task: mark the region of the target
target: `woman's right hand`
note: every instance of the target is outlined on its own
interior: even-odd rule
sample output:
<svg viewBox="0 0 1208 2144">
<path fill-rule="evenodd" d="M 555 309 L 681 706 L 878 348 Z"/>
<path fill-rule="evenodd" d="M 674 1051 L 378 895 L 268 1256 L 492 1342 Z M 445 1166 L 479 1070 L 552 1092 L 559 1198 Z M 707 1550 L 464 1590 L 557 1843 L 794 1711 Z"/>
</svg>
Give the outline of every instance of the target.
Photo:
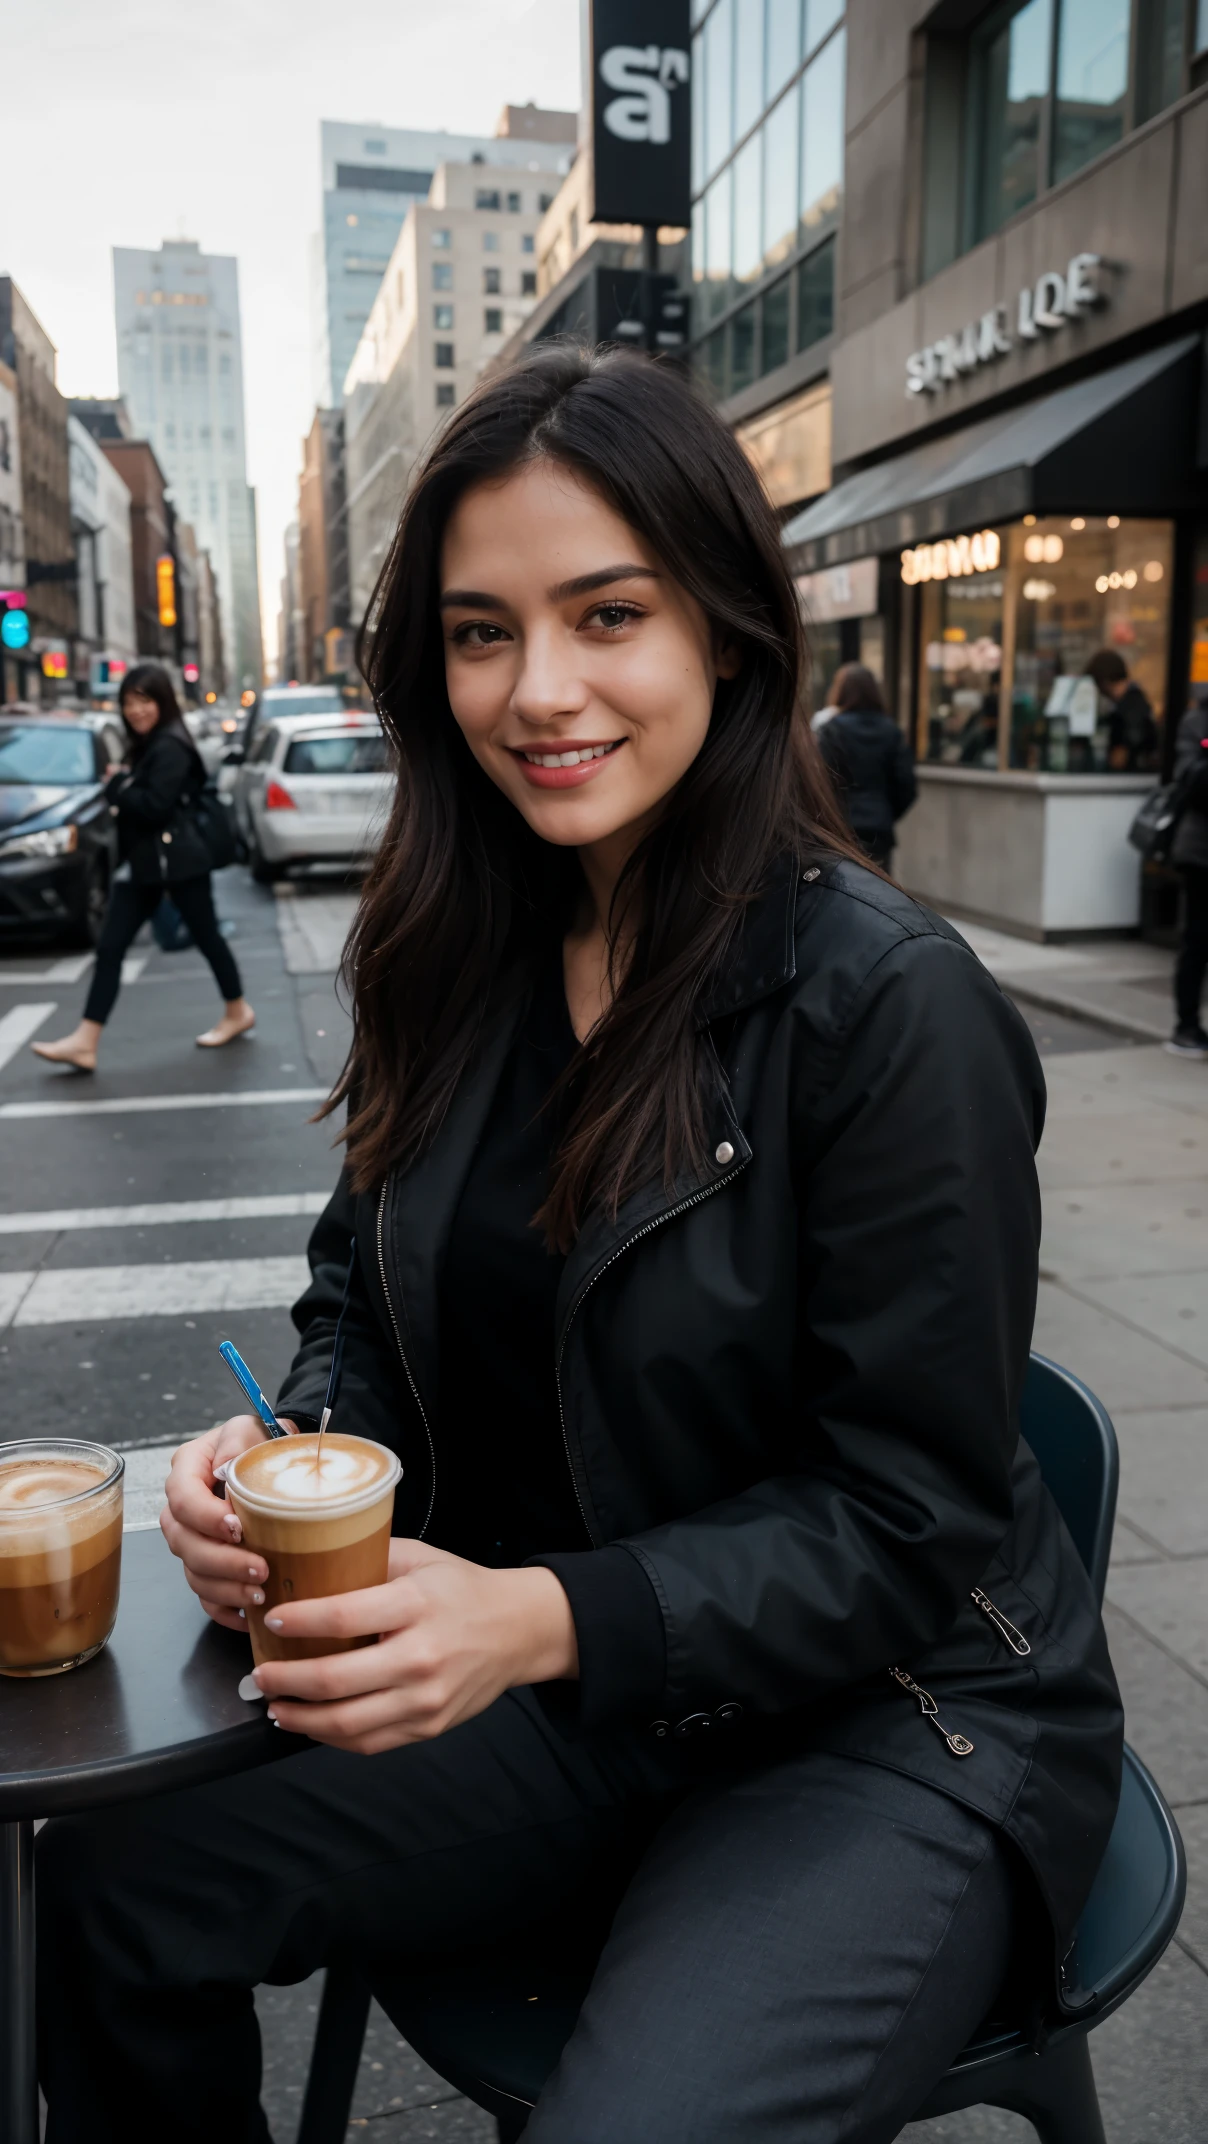
<svg viewBox="0 0 1208 2144">
<path fill-rule="evenodd" d="M 176 1450 L 165 1486 L 167 1499 L 159 1524 L 172 1551 L 183 1562 L 187 1581 L 212 1619 L 231 1629 L 247 1629 L 241 1610 L 261 1601 L 268 1568 L 263 1558 L 241 1547 L 241 1527 L 225 1496 L 217 1496 L 217 1468 L 265 1438 L 265 1429 L 255 1417 L 241 1414 Z M 293 1431 L 296 1425 L 285 1421 L 284 1426 Z"/>
</svg>

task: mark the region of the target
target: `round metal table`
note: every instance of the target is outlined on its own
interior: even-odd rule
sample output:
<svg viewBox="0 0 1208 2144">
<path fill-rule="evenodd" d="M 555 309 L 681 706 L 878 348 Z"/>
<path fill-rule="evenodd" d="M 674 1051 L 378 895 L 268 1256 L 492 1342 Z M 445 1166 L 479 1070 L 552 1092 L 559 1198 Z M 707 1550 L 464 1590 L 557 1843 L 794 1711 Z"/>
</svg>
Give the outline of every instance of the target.
<svg viewBox="0 0 1208 2144">
<path fill-rule="evenodd" d="M 110 1642 L 92 1662 L 59 1677 L 0 1682 L 0 2144 L 38 2144 L 33 1883 L 34 1820 L 200 1783 L 296 1753 L 305 1743 L 275 1730 L 261 1703 L 239 1698 L 238 1682 L 252 1667 L 248 1640 L 210 1623 L 186 1582 L 157 1528 L 124 1535 L 119 1615 Z"/>
</svg>

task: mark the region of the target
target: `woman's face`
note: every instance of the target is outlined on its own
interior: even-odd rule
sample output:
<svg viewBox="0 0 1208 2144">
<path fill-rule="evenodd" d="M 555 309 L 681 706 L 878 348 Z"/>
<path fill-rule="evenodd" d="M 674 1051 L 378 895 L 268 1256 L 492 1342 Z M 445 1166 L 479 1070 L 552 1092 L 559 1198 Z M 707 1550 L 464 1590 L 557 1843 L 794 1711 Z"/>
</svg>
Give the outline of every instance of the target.
<svg viewBox="0 0 1208 2144">
<path fill-rule="evenodd" d="M 737 672 L 738 651 L 717 648 L 705 611 L 670 578 L 655 552 L 587 485 L 556 463 L 537 460 L 498 483 L 480 485 L 466 494 L 449 522 L 442 550 L 441 581 L 448 692 L 454 717 L 479 764 L 544 840 L 588 848 L 623 833 L 636 840 L 696 757 L 707 734 L 717 678 Z"/>
<path fill-rule="evenodd" d="M 159 707 L 154 699 L 135 690 L 124 696 L 121 703 L 122 713 L 129 727 L 140 736 L 148 734 L 155 728 L 159 718 Z"/>
</svg>

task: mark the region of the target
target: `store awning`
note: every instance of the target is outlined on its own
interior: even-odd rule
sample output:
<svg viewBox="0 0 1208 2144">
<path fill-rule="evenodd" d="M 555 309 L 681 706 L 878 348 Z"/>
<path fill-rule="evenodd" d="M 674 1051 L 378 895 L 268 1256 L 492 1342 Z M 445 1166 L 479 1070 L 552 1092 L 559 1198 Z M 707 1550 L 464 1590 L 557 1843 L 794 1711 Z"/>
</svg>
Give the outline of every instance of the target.
<svg viewBox="0 0 1208 2144">
<path fill-rule="evenodd" d="M 883 461 L 846 479 L 788 523 L 782 534 L 793 572 L 807 571 L 1034 514 L 1071 513 L 1161 516 L 1206 501 L 1208 488 L 1195 465 L 1202 339 L 1190 336 Z"/>
</svg>

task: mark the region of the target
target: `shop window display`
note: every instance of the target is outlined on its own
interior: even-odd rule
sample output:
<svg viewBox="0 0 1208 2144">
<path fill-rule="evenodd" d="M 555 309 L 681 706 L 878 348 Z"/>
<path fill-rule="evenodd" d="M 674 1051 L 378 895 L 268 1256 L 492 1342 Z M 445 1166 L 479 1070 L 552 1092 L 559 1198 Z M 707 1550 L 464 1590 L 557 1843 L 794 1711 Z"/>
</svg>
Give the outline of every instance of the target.
<svg viewBox="0 0 1208 2144">
<path fill-rule="evenodd" d="M 1085 774 L 1152 772 L 1160 766 L 1169 638 L 1174 536 L 1170 522 L 1073 516 L 1035 519 L 903 553 L 902 579 L 921 584 L 918 751 L 923 759 L 989 771 L 1006 767 L 1038 772 Z M 1009 734 L 1000 734 L 1000 712 L 1009 707 Z"/>
</svg>

